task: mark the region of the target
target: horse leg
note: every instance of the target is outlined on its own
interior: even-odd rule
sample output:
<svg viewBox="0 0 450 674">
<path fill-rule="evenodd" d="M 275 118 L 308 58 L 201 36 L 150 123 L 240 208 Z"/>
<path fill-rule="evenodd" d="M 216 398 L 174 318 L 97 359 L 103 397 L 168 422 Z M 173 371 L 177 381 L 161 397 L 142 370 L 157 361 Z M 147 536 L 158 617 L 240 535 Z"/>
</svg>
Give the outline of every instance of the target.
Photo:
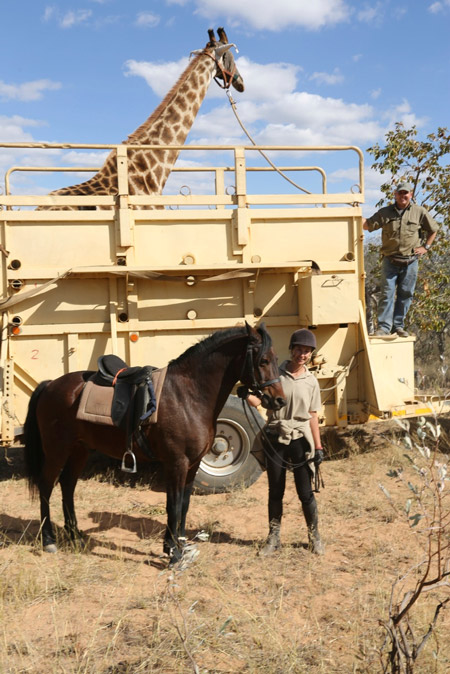
<svg viewBox="0 0 450 674">
<path fill-rule="evenodd" d="M 73 450 L 78 453 L 73 453 L 70 457 L 61 473 L 59 480 L 62 493 L 62 505 L 66 531 L 72 541 L 82 540 L 82 533 L 79 531 L 75 512 L 74 497 L 75 488 L 79 477 L 86 463 L 88 455 L 88 450 L 82 447 Z"/>
<path fill-rule="evenodd" d="M 178 465 L 178 470 L 172 468 L 167 478 L 166 499 L 167 523 L 163 547 L 164 552 L 170 556 L 170 566 L 181 560 L 181 552 L 179 540 L 179 535 L 182 516 L 184 490 L 186 481 L 187 469 Z"/>
<path fill-rule="evenodd" d="M 53 470 L 44 470 L 38 482 L 39 495 L 40 501 L 41 534 L 42 547 L 45 552 L 54 553 L 57 551 L 56 540 L 53 527 L 50 516 L 50 500 L 53 489 L 56 482 L 58 474 Z"/>
<path fill-rule="evenodd" d="M 181 518 L 179 530 L 179 539 L 182 539 L 184 543 L 186 540 L 186 535 L 185 531 L 186 523 L 186 518 L 190 503 L 190 500 L 193 489 L 194 483 L 194 479 L 198 469 L 198 463 L 196 466 L 189 469 L 186 479 L 186 483 L 183 494 Z"/>
</svg>

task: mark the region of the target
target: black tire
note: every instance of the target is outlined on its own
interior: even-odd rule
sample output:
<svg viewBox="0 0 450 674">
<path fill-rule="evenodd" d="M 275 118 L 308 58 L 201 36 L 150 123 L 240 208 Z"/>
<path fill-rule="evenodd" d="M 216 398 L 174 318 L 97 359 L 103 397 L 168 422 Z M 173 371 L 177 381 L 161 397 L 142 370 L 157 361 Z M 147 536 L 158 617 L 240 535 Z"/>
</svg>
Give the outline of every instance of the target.
<svg viewBox="0 0 450 674">
<path fill-rule="evenodd" d="M 248 408 L 247 402 L 248 419 L 243 409 L 242 400 L 230 395 L 218 418 L 215 442 L 212 449 L 203 458 L 194 481 L 194 486 L 196 493 L 204 494 L 221 493 L 229 491 L 237 486 L 248 487 L 258 479 L 263 471 L 261 464 L 251 452 L 255 437 L 259 430 L 264 424 L 264 418 L 253 408 L 257 421 L 254 420 L 252 412 Z"/>
</svg>

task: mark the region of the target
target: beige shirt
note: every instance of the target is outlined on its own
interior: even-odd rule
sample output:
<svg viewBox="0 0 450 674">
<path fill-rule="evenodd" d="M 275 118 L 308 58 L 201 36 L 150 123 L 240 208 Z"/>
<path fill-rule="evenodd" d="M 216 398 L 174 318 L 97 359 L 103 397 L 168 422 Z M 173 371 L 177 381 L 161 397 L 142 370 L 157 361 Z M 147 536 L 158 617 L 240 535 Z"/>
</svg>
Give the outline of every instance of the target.
<svg viewBox="0 0 450 674">
<path fill-rule="evenodd" d="M 399 255 L 408 257 L 414 255 L 414 249 L 421 245 L 421 237 L 438 231 L 438 224 L 424 207 L 412 203 L 403 211 L 399 211 L 394 204 L 382 208 L 366 221 L 369 232 L 382 228 L 382 241 L 381 252 L 384 256 Z"/>
<path fill-rule="evenodd" d="M 293 440 L 303 436 L 307 439 L 311 447 L 311 457 L 314 453 L 314 443 L 309 421 L 311 417 L 310 412 L 319 412 L 321 408 L 320 388 L 317 379 L 308 369 L 298 377 L 294 377 L 286 368 L 290 361 L 285 360 L 279 368 L 280 378 L 287 402 L 286 406 L 276 411 L 269 411 L 267 429 L 270 433 L 278 435 L 278 441 L 282 444 L 288 444 Z"/>
</svg>

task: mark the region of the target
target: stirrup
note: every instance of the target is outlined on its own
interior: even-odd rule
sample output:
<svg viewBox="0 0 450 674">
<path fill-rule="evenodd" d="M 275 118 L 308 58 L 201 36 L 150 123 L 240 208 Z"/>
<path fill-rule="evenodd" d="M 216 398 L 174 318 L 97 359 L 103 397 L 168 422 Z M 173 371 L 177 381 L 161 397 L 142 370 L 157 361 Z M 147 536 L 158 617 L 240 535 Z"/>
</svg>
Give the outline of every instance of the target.
<svg viewBox="0 0 450 674">
<path fill-rule="evenodd" d="M 128 473 L 136 473 L 137 471 L 137 467 L 136 458 L 134 454 L 131 449 L 128 449 L 124 454 L 122 459 L 121 470 Z M 126 465 L 127 458 L 126 460 L 126 458 L 128 454 L 131 458 L 132 462 L 132 466 L 130 467 Z"/>
</svg>

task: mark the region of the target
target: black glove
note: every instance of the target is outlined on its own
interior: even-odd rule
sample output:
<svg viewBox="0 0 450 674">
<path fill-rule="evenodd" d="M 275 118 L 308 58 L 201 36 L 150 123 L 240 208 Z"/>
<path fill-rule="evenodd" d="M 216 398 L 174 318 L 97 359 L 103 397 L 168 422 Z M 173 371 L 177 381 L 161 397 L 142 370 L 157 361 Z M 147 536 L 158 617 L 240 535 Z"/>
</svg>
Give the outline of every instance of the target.
<svg viewBox="0 0 450 674">
<path fill-rule="evenodd" d="M 246 385 L 242 385 L 238 387 L 236 392 L 238 397 L 244 400 L 248 397 L 249 393 L 248 387 L 244 386 Z"/>
<path fill-rule="evenodd" d="M 314 463 L 317 467 L 318 466 L 323 462 L 324 458 L 324 453 L 323 449 L 316 449 L 315 452 L 314 459 Z"/>
</svg>

